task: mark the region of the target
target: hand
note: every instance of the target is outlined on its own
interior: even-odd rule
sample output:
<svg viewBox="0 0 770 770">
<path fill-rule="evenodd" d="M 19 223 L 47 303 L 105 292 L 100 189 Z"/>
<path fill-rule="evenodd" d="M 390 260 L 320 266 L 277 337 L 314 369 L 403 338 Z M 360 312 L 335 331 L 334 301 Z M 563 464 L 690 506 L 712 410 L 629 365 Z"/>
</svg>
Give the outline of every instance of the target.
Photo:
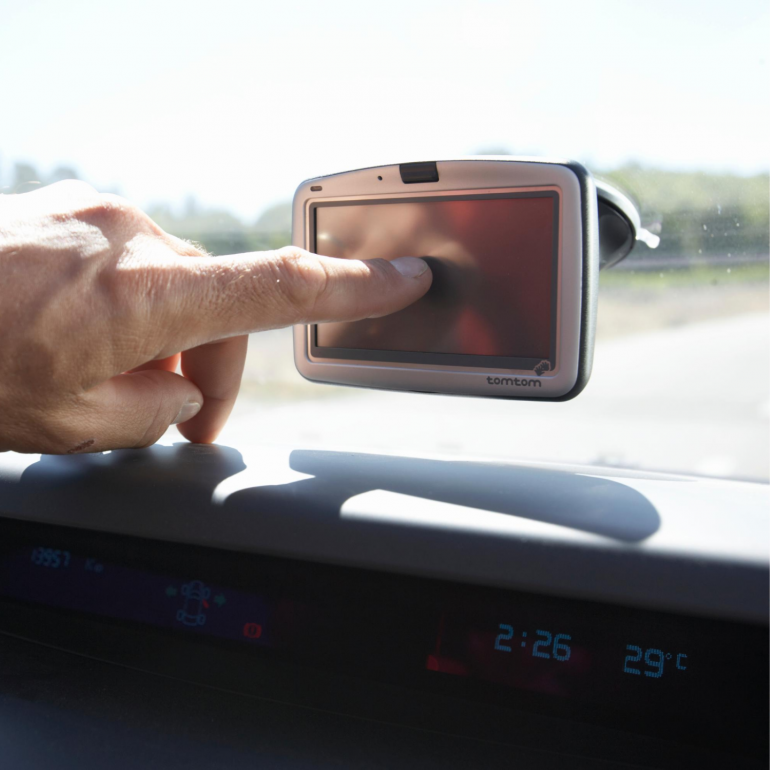
<svg viewBox="0 0 770 770">
<path fill-rule="evenodd" d="M 53 453 L 93 452 L 116 448 L 149 446 L 173 423 L 181 423 L 179 431 L 192 442 L 213 442 L 229 416 L 239 388 L 249 333 L 301 323 L 356 320 L 389 314 L 407 306 L 427 292 L 432 278 L 425 261 L 408 257 L 395 260 L 346 260 L 316 256 L 297 248 L 216 258 L 162 231 L 148 216 L 118 196 L 100 194 L 82 182 L 62 182 L 24 195 L 0 196 L 0 450 Z M 181 361 L 181 375 L 174 373 Z"/>
</svg>

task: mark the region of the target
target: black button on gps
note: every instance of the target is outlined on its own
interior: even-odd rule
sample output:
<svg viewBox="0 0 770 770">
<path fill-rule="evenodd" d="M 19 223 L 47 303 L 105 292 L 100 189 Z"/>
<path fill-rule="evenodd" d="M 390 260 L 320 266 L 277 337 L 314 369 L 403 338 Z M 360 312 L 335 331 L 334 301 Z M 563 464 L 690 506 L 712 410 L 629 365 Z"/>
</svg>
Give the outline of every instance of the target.
<svg viewBox="0 0 770 770">
<path fill-rule="evenodd" d="M 439 181 L 439 176 L 436 162 L 418 162 L 412 163 L 400 164 L 399 168 L 402 182 L 406 184 L 425 183 L 435 183 Z"/>
</svg>

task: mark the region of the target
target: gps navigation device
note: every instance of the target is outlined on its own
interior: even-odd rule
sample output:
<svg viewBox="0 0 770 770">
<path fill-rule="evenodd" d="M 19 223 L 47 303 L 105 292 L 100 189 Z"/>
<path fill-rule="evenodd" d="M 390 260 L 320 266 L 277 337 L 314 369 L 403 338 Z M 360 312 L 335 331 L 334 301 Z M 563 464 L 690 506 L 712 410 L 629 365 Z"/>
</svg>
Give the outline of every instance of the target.
<svg viewBox="0 0 770 770">
<path fill-rule="evenodd" d="M 537 159 L 483 158 L 378 166 L 312 179 L 299 186 L 293 202 L 293 244 L 315 253 L 343 259 L 422 257 L 430 264 L 434 282 L 426 295 L 409 307 L 388 316 L 354 322 L 305 325 L 295 328 L 295 362 L 301 374 L 312 381 L 386 389 L 518 399 L 568 400 L 583 390 L 591 373 L 600 261 L 617 262 L 629 252 L 636 234 L 619 195 L 603 213 L 617 221 L 612 254 L 600 259 L 598 191 L 590 174 L 579 163 Z"/>
</svg>

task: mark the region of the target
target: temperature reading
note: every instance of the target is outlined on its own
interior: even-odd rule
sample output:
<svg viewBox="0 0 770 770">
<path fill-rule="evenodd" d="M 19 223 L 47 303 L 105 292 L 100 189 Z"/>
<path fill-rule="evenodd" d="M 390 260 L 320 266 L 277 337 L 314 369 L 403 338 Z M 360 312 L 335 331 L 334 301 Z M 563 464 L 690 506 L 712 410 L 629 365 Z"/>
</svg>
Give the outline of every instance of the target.
<svg viewBox="0 0 770 770">
<path fill-rule="evenodd" d="M 635 645 L 626 645 L 627 654 L 624 661 L 624 672 L 629 674 L 640 675 L 651 678 L 662 678 L 666 661 L 673 661 L 675 668 L 681 671 L 687 670 L 687 655 L 682 653 L 665 653 L 661 650 L 656 648 L 649 648 L 645 650 Z"/>
<path fill-rule="evenodd" d="M 558 634 L 553 636 L 550 632 L 538 629 L 536 634 L 538 638 L 532 646 L 532 656 L 547 659 L 554 659 L 560 661 L 568 661 L 571 654 L 571 648 L 564 642 L 571 641 L 571 636 L 566 634 Z M 494 649 L 503 652 L 512 652 L 511 645 L 504 643 L 514 639 L 514 627 L 508 624 L 499 624 L 500 631 L 495 640 Z M 527 632 L 522 632 L 521 642 L 516 644 L 524 649 L 527 645 Z"/>
<path fill-rule="evenodd" d="M 68 567 L 70 562 L 70 551 L 39 547 L 33 550 L 31 556 L 32 563 L 38 566 L 55 569 Z"/>
</svg>

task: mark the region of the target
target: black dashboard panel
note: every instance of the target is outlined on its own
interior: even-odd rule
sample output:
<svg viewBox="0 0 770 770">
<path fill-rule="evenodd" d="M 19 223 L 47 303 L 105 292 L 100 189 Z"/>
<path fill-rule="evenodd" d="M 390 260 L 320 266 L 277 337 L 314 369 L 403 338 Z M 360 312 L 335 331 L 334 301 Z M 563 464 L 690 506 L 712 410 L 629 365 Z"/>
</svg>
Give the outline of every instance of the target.
<svg viewBox="0 0 770 770">
<path fill-rule="evenodd" d="M 449 734 L 440 735 L 372 719 L 353 718 L 325 710 L 297 707 L 267 699 L 244 696 L 123 667 L 33 644 L 0 634 L 0 746 L 3 770 L 109 768 L 113 770 L 186 770 L 265 767 L 278 770 L 317 769 L 455 768 L 505 766 L 511 757 L 511 747 Z M 563 756 L 518 747 L 515 752 L 519 768 L 563 768 Z M 596 761 L 575 758 L 575 769 L 596 767 Z M 601 762 L 600 767 L 620 767 L 616 764 Z"/>
<path fill-rule="evenodd" d="M 73 457 L 0 456 L 0 750 L 19 761 L 7 767 L 66 766 L 49 760 L 77 737 L 89 764 L 118 766 L 135 755 L 142 766 L 192 767 L 227 766 L 240 761 L 291 767 L 539 767 L 763 767 L 767 765 L 768 490 L 767 486 L 607 469 L 386 456 L 262 446 L 240 449 L 177 445 Z M 51 740 L 29 740 L 35 731 Z"/>
<path fill-rule="evenodd" d="M 623 770 L 630 764 L 563 753 L 564 736 L 552 734 L 555 740 L 546 747 L 531 748 L 527 744 L 546 737 L 545 729 L 524 718 L 515 733 L 523 740 L 515 745 L 465 737 L 453 731 L 452 710 L 441 713 L 439 701 L 401 701 L 403 710 L 410 716 L 433 707 L 444 720 L 443 730 L 411 728 L 383 718 L 353 717 L 326 709 L 299 707 L 259 697 L 251 697 L 153 674 L 38 645 L 0 634 L 0 748 L 4 770 L 108 768 L 113 769 L 185 770 L 264 767 L 279 770 L 305 769 L 366 770 L 518 767 L 524 770 Z M 619 753 L 623 736 L 588 731 L 582 738 Z M 660 766 L 660 751 L 640 747 L 632 766 L 649 759 L 653 766 Z M 739 763 L 718 765 L 715 757 L 701 753 L 701 767 L 753 767 Z M 693 754 L 681 754 L 678 763 L 669 761 L 669 767 L 684 767 Z M 387 690 L 368 694 L 384 701 Z M 194 661 L 204 666 L 207 659 L 202 656 Z"/>
<path fill-rule="evenodd" d="M 618 760 L 644 757 L 673 766 L 691 752 L 748 764 L 767 756 L 768 690 L 768 637 L 766 627 L 370 571 L 85 532 L 60 527 L 0 520 L 0 631 L 129 667 L 251 696 L 431 730 L 474 738 L 538 749 L 545 745 L 579 756 Z M 586 749 L 586 734 L 578 726 L 595 734 L 595 744 Z"/>
</svg>

